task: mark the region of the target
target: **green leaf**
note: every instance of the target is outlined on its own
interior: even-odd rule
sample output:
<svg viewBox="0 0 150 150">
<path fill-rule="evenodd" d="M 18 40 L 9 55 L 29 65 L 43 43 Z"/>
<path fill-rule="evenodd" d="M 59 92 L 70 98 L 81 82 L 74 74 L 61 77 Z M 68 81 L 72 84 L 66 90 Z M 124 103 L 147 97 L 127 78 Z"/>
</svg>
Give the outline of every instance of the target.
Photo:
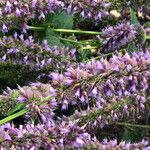
<svg viewBox="0 0 150 150">
<path fill-rule="evenodd" d="M 131 130 L 125 129 L 124 133 L 123 134 L 122 140 L 132 142 L 138 141 L 141 137 L 142 139 L 142 130 L 140 129 L 135 129 Z"/>
<path fill-rule="evenodd" d="M 86 61 L 87 60 L 89 55 L 90 55 L 90 50 L 86 49 L 88 50 L 80 50 L 81 60 L 82 61 Z"/>
<path fill-rule="evenodd" d="M 137 51 L 137 49 L 134 42 L 130 42 L 128 45 L 127 50 L 127 52 L 131 54 L 133 52 Z"/>
<path fill-rule="evenodd" d="M 64 11 L 60 12 L 58 12 L 52 13 L 48 15 L 47 15 L 46 19 L 47 25 L 49 25 L 56 29 L 58 28 L 65 29 L 72 29 L 73 25 L 73 17 L 66 12 Z"/>
<path fill-rule="evenodd" d="M 53 31 L 49 28 L 46 30 L 46 37 L 51 36 L 56 36 L 57 38 L 58 34 Z"/>
<path fill-rule="evenodd" d="M 138 22 L 138 20 L 136 14 L 133 10 L 133 9 L 130 8 L 130 13 L 131 23 L 135 28 Z"/>
<path fill-rule="evenodd" d="M 57 46 L 60 47 L 63 47 L 64 46 L 56 36 L 50 35 L 46 38 L 48 42 L 48 45 L 51 47 Z"/>
<path fill-rule="evenodd" d="M 63 42 L 62 44 L 57 34 L 50 29 L 47 29 L 46 32 L 46 39 L 48 43 L 49 46 L 52 47 L 56 46 L 61 47 L 65 46 L 64 45 Z"/>
<path fill-rule="evenodd" d="M 133 25 L 134 29 L 138 23 L 138 20 L 136 14 L 132 8 L 130 8 L 130 14 L 131 24 Z M 127 53 L 128 51 L 130 54 L 135 51 L 137 51 L 137 50 L 136 46 L 134 42 L 130 42 L 128 45 L 127 49 Z"/>
</svg>

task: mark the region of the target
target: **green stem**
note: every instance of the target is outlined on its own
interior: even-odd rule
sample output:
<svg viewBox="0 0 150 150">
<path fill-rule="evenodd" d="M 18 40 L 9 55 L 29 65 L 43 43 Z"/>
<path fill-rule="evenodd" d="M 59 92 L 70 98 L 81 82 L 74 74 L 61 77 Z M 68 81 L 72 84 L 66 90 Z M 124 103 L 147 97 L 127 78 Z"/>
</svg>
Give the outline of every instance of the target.
<svg viewBox="0 0 150 150">
<path fill-rule="evenodd" d="M 76 30 L 66 29 L 51 29 L 52 31 L 56 32 L 65 33 L 69 33 L 67 34 L 71 33 L 78 34 L 82 34 L 97 35 L 101 35 L 102 33 L 103 32 L 89 31 Z M 29 30 L 38 31 L 42 31 L 46 29 L 47 28 L 51 28 L 49 27 L 42 27 L 28 26 Z M 145 39 L 150 39 L 150 36 L 145 36 Z"/>
<path fill-rule="evenodd" d="M 46 29 L 44 27 L 40 27 L 28 26 L 29 30 L 38 31 L 42 31 Z"/>
<path fill-rule="evenodd" d="M 1 120 L 0 121 L 0 125 L 1 125 L 16 118 L 23 115 L 29 111 L 26 109 L 24 109 L 16 113 L 5 118 Z"/>
<path fill-rule="evenodd" d="M 64 38 L 59 38 L 60 40 L 72 43 L 84 45 L 87 43 L 83 43 L 79 41 L 72 40 Z"/>
<path fill-rule="evenodd" d="M 99 47 L 93 46 L 90 46 L 86 47 L 82 47 L 81 50 L 86 50 L 93 49 L 97 49 Z"/>
<path fill-rule="evenodd" d="M 28 109 L 24 108 L 24 109 L 16 113 L 5 118 L 1 120 L 0 121 L 0 125 L 1 125 L 16 118 L 23 115 L 28 112 Z M 48 96 L 44 98 L 40 101 L 39 105 L 43 106 L 42 105 L 46 102 L 49 101 L 52 97 L 53 96 Z"/>
<path fill-rule="evenodd" d="M 150 39 L 150 36 L 145 36 L 145 39 Z"/>
<path fill-rule="evenodd" d="M 117 122 L 116 125 L 125 126 L 133 127 L 140 128 L 146 128 L 150 129 L 150 126 L 146 125 L 133 124 L 121 122 Z"/>
<path fill-rule="evenodd" d="M 101 32 L 89 31 L 76 30 L 62 29 L 51 29 L 56 32 L 67 33 L 71 33 L 80 34 L 84 34 L 97 35 L 101 35 Z"/>
<path fill-rule="evenodd" d="M 92 42 L 95 40 L 91 39 L 87 39 L 89 40 L 82 40 L 80 41 L 86 43 L 89 42 L 87 43 Z"/>
<path fill-rule="evenodd" d="M 55 32 L 66 33 L 82 34 L 98 35 L 101 35 L 101 32 L 91 31 L 86 31 L 78 30 L 64 29 L 50 29 Z M 45 27 L 40 27 L 28 26 L 29 29 L 32 30 L 42 31 L 46 29 Z M 51 27 L 46 27 L 49 28 Z"/>
</svg>

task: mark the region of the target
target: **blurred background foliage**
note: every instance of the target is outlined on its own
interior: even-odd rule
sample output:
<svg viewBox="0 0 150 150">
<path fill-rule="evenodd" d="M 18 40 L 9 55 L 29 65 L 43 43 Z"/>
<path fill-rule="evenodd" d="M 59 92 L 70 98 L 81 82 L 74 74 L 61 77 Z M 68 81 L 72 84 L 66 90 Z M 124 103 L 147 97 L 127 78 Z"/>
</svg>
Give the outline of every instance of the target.
<svg viewBox="0 0 150 150">
<path fill-rule="evenodd" d="M 29 69 L 24 67 L 24 66 L 16 64 L 16 65 L 8 63 L 0 63 L 0 90 L 1 94 L 2 92 L 7 87 L 13 88 L 11 89 L 17 88 L 17 85 L 23 86 L 24 85 L 28 85 L 30 81 L 31 82 L 34 82 L 38 75 L 38 72 L 34 70 L 29 70 Z"/>
</svg>

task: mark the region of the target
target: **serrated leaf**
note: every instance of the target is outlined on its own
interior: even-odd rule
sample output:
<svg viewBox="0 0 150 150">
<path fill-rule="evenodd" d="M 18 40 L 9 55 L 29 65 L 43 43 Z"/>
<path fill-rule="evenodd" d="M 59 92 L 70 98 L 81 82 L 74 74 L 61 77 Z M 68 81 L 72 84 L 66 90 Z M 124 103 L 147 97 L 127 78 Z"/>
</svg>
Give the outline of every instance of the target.
<svg viewBox="0 0 150 150">
<path fill-rule="evenodd" d="M 51 26 L 56 29 L 56 28 L 67 29 L 72 29 L 73 25 L 73 17 L 71 15 L 64 11 L 60 12 L 58 12 L 52 13 L 48 15 L 47 14 L 46 20 L 47 24 Z"/>
<path fill-rule="evenodd" d="M 49 35 L 54 36 L 58 37 L 57 36 L 59 35 L 50 29 L 47 29 L 46 32 L 46 37 L 51 36 Z"/>
<path fill-rule="evenodd" d="M 130 42 L 128 45 L 127 50 L 127 52 L 131 54 L 133 52 L 137 51 L 137 49 L 134 42 Z"/>
<path fill-rule="evenodd" d="M 130 12 L 131 24 L 135 27 L 137 25 L 138 21 L 136 14 L 133 10 L 133 9 L 130 8 Z"/>
<path fill-rule="evenodd" d="M 46 39 L 47 39 L 48 43 L 49 46 L 52 47 L 56 46 L 61 47 L 63 47 L 64 46 L 56 36 L 49 35 Z"/>
<path fill-rule="evenodd" d="M 46 31 L 46 39 L 48 43 L 49 46 L 52 47 L 56 46 L 61 47 L 65 46 L 64 45 L 63 42 L 62 44 L 58 37 L 56 33 L 49 29 Z"/>
</svg>

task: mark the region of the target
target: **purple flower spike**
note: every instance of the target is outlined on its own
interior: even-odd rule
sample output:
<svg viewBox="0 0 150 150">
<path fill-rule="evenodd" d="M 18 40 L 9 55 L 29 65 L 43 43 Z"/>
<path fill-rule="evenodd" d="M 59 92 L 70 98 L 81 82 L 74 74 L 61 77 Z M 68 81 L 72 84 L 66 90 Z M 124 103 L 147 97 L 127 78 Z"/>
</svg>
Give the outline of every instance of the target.
<svg viewBox="0 0 150 150">
<path fill-rule="evenodd" d="M 120 24 L 119 24 L 113 27 L 109 27 L 103 30 L 102 32 L 102 36 L 104 48 L 104 51 L 107 52 L 120 49 L 122 47 L 127 45 L 128 43 L 136 38 L 136 32 L 130 23 L 122 23 Z"/>
</svg>

